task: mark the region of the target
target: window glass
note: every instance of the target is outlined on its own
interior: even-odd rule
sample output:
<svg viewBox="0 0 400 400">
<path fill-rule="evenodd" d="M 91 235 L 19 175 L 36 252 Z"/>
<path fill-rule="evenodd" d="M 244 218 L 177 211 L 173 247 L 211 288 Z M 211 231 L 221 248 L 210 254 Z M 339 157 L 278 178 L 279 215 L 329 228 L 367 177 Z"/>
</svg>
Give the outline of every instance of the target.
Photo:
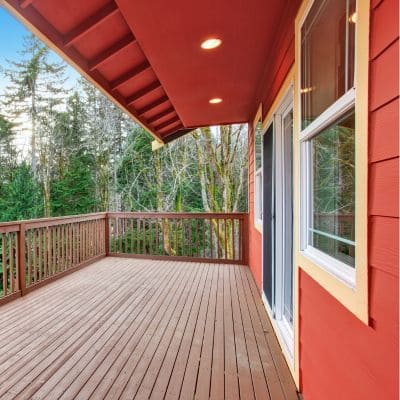
<svg viewBox="0 0 400 400">
<path fill-rule="evenodd" d="M 255 137 L 254 141 L 255 145 L 255 170 L 257 171 L 262 165 L 262 126 L 261 121 L 258 121 L 255 128 Z"/>
<path fill-rule="evenodd" d="M 311 9 L 301 29 L 301 91 L 302 129 L 306 127 L 331 105 L 354 86 L 355 28 L 357 19 L 356 10 L 356 0 L 315 0 Z"/>
<path fill-rule="evenodd" d="M 355 117 L 354 110 L 337 122 L 321 132 L 310 141 L 311 149 L 312 197 L 311 201 L 312 209 L 312 225 L 309 229 L 311 245 L 329 255 L 353 267 L 355 266 L 355 140 Z"/>
</svg>

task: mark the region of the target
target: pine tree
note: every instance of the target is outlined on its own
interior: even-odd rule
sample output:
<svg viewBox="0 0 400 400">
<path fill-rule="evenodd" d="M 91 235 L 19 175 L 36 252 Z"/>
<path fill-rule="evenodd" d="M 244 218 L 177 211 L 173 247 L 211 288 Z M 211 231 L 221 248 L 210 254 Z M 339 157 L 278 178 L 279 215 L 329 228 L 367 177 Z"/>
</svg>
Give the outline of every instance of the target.
<svg viewBox="0 0 400 400">
<path fill-rule="evenodd" d="M 31 161 L 32 169 L 36 175 L 38 171 L 37 127 L 39 116 L 46 112 L 50 101 L 52 107 L 57 103 L 61 102 L 64 91 L 63 86 L 65 79 L 63 75 L 66 67 L 64 63 L 51 62 L 49 59 L 49 49 L 38 39 L 33 34 L 24 38 L 24 46 L 20 54 L 21 59 L 17 61 L 8 60 L 8 68 L 4 69 L 4 75 L 11 83 L 6 89 L 4 102 L 12 119 L 23 123 L 29 121 L 29 128 L 31 132 Z"/>
<path fill-rule="evenodd" d="M 10 180 L 15 169 L 17 164 L 17 152 L 13 142 L 15 137 L 15 133 L 13 129 L 13 125 L 4 117 L 0 115 L 0 187 Z"/>
<path fill-rule="evenodd" d="M 97 207 L 97 201 L 95 195 L 95 182 L 91 172 L 94 161 L 92 157 L 83 153 L 76 154 L 69 159 L 69 164 L 63 176 L 52 184 L 52 215 L 59 216 L 90 213 L 96 211 Z"/>
<path fill-rule="evenodd" d="M 43 205 L 40 186 L 34 176 L 30 166 L 25 162 L 23 162 L 17 166 L 12 177 L 12 179 L 3 186 L 0 191 L 0 221 L 10 221 L 37 218 L 43 216 Z"/>
</svg>

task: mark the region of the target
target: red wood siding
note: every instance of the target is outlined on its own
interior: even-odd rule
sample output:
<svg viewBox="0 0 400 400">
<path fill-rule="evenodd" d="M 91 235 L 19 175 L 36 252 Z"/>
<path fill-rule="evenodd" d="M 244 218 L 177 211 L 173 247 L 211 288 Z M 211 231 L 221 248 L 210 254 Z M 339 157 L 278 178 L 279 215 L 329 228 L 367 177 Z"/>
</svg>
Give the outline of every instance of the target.
<svg viewBox="0 0 400 400">
<path fill-rule="evenodd" d="M 249 265 L 250 267 L 258 287 L 261 288 L 262 284 L 261 259 L 261 253 L 262 237 L 259 231 L 254 227 L 254 133 L 253 126 L 249 125 L 249 136 L 248 140 L 249 146 L 249 244 Z"/>
<path fill-rule="evenodd" d="M 299 277 L 300 325 L 300 349 L 301 387 L 305 400 L 335 399 L 352 400 L 398 399 L 398 354 L 399 236 L 399 123 L 399 84 L 398 75 L 399 61 L 398 0 L 371 1 L 370 85 L 369 182 L 369 286 L 370 324 L 365 326 L 302 270 Z"/>
</svg>

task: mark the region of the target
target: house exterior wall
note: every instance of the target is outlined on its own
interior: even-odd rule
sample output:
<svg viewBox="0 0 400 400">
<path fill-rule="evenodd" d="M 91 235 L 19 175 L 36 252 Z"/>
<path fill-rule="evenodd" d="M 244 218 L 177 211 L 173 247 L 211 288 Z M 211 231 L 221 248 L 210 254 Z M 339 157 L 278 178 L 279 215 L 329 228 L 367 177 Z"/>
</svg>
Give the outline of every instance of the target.
<svg viewBox="0 0 400 400">
<path fill-rule="evenodd" d="M 299 267 L 298 284 L 298 332 L 300 388 L 305 400 L 335 399 L 368 400 L 376 399 L 395 400 L 399 395 L 398 391 L 399 273 L 399 57 L 399 43 L 398 0 L 371 0 L 370 17 L 369 108 L 368 167 L 368 223 L 369 325 L 361 321 Z M 294 61 L 294 28 L 290 25 L 281 42 L 287 44 L 281 50 L 276 52 L 275 64 L 266 66 L 273 83 L 263 86 L 265 95 L 262 100 L 264 117 L 265 116 Z M 249 129 L 249 140 L 250 244 L 249 265 L 261 290 L 262 275 L 261 268 L 261 235 L 254 225 L 254 205 L 253 130 Z"/>
</svg>

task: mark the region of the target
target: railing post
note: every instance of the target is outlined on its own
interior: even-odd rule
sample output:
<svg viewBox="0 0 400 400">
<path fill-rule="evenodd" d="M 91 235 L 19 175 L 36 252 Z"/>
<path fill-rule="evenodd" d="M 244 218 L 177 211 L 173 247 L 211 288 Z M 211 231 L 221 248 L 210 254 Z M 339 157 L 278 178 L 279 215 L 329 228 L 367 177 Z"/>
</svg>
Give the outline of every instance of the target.
<svg viewBox="0 0 400 400">
<path fill-rule="evenodd" d="M 109 233 L 109 215 L 107 212 L 105 215 L 105 225 L 104 229 L 105 235 L 105 255 L 108 256 L 109 256 L 109 244 L 110 240 Z"/>
<path fill-rule="evenodd" d="M 24 291 L 26 287 L 25 264 L 25 224 L 21 222 L 19 231 L 17 235 L 18 247 L 18 281 L 19 289 L 22 296 L 24 293 Z"/>
<path fill-rule="evenodd" d="M 248 214 L 245 214 L 243 219 L 242 234 L 242 246 L 243 252 L 242 257 L 242 261 L 244 265 L 248 265 L 249 259 L 249 219 Z"/>
</svg>

